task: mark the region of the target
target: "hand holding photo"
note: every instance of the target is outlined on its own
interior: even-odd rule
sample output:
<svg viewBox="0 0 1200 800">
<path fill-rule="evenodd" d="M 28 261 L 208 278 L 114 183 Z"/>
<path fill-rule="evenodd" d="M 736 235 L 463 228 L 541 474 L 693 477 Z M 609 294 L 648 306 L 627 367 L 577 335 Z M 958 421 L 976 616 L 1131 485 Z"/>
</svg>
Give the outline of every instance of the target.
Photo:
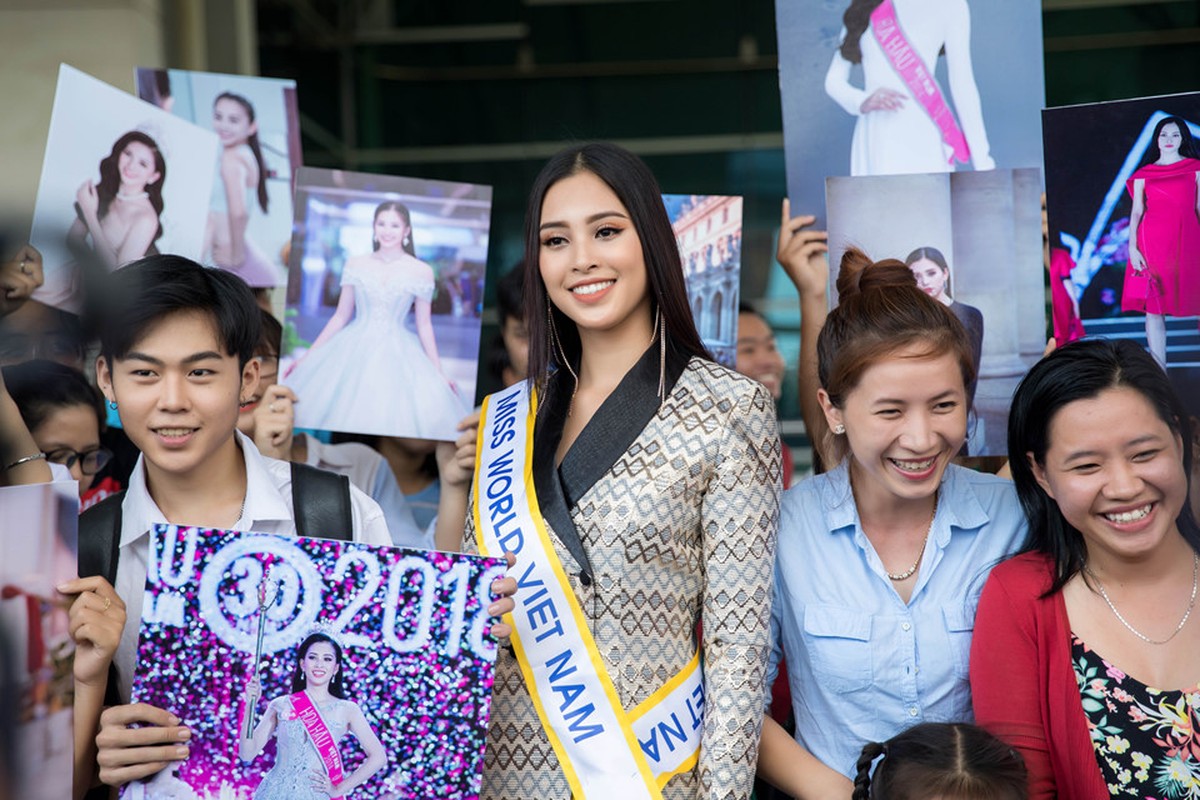
<svg viewBox="0 0 1200 800">
<path fill-rule="evenodd" d="M 421 797 L 474 798 L 478 792 L 496 646 L 488 613 L 493 579 L 504 575 L 504 560 L 313 539 L 159 525 L 153 530 L 133 700 L 170 711 L 192 732 L 188 757 L 144 782 L 126 785 L 123 798 L 175 797 L 310 800 Z"/>
</svg>

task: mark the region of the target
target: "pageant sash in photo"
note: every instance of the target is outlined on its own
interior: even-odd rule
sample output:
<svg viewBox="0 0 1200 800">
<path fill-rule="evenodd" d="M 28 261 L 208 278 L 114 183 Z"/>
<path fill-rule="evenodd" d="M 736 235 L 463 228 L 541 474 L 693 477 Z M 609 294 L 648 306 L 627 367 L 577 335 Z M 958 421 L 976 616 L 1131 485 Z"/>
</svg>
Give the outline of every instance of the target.
<svg viewBox="0 0 1200 800">
<path fill-rule="evenodd" d="M 292 693 L 290 699 L 297 718 L 302 724 L 312 744 L 317 751 L 330 782 L 335 790 L 345 777 L 341 756 L 334 738 L 316 706 L 305 691 Z M 342 795 L 333 795 L 330 800 L 342 800 Z"/>
<path fill-rule="evenodd" d="M 583 800 L 612 797 L 661 799 L 661 788 L 673 774 L 690 769 L 697 762 L 702 731 L 704 692 L 699 654 L 681 671 L 630 714 L 625 713 L 547 531 L 536 502 L 531 465 L 535 400 L 526 381 L 485 398 L 480 425 L 475 482 L 475 529 L 481 553 L 514 552 L 519 587 L 512 616 L 512 644 L 531 697 L 574 796 Z"/>
<path fill-rule="evenodd" d="M 939 130 L 942 140 L 951 151 L 948 161 L 951 165 L 956 161 L 966 164 L 970 159 L 970 150 L 966 140 L 934 77 L 908 41 L 900 26 L 892 0 L 885 1 L 872 12 L 870 19 L 873 33 L 883 52 L 912 95 L 922 107 Z"/>
</svg>

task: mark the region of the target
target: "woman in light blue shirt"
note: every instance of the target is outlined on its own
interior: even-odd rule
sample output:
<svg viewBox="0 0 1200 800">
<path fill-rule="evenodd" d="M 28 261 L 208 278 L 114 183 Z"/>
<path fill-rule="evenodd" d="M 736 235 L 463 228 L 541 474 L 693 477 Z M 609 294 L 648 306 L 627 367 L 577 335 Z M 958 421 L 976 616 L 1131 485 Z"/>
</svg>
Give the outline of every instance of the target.
<svg viewBox="0 0 1200 800">
<path fill-rule="evenodd" d="M 776 560 L 771 682 L 781 659 L 786 661 L 796 725 L 794 740 L 767 715 L 759 758 L 759 775 L 797 798 L 850 798 L 857 759 L 867 741 L 884 741 L 918 722 L 971 721 L 967 664 L 976 602 L 990 568 L 1020 547 L 1026 525 L 1011 482 L 950 464 L 966 439 L 968 390 L 974 371 L 972 346 L 960 323 L 946 307 L 923 294 L 903 261 L 870 262 L 862 252 L 850 249 L 842 260 L 838 280 L 839 306 L 830 313 L 818 340 L 819 397 L 840 463 L 830 472 L 807 480 L 784 494 Z"/>
</svg>

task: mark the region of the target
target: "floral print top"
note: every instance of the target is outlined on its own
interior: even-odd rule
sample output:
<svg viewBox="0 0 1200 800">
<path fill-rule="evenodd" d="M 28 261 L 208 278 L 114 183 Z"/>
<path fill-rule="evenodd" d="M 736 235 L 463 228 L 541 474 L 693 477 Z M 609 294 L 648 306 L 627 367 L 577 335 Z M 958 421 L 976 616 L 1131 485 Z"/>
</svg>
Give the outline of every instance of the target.
<svg viewBox="0 0 1200 800">
<path fill-rule="evenodd" d="M 1092 651 L 1076 636 L 1072 635 L 1072 660 L 1098 764 L 1112 797 L 1135 797 L 1141 800 L 1200 800 L 1200 683 L 1188 689 L 1165 691 L 1151 688 L 1130 677 Z"/>
</svg>

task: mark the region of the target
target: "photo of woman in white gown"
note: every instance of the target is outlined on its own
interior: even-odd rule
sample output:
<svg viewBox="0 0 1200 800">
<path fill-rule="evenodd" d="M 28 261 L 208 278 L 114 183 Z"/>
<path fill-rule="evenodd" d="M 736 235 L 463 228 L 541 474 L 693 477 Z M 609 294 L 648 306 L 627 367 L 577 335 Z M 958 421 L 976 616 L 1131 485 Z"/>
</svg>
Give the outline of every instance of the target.
<svg viewBox="0 0 1200 800">
<path fill-rule="evenodd" d="M 956 163 L 969 163 L 976 170 L 994 169 L 971 57 L 971 26 L 968 0 L 852 0 L 843 17 L 844 32 L 825 77 L 825 92 L 847 112 L 857 118 L 851 146 L 851 175 L 909 174 L 953 171 Z M 935 79 L 937 61 L 944 53 L 953 108 Z M 854 65 L 862 66 L 863 86 L 850 83 Z"/>
<path fill-rule="evenodd" d="M 284 383 L 296 392 L 295 423 L 296 427 L 431 439 L 455 439 L 457 424 L 468 410 L 442 366 L 432 324 L 431 307 L 435 286 L 433 267 L 414 256 L 410 210 L 397 201 L 385 201 L 374 210 L 372 253 L 350 257 L 343 268 L 338 306 L 310 347 L 286 371 Z M 411 312 L 415 322 L 415 334 L 405 325 Z"/>
<path fill-rule="evenodd" d="M 275 762 L 254 792 L 254 800 L 328 800 L 333 797 L 349 798 L 354 790 L 386 766 L 388 754 L 358 704 L 347 698 L 343 677 L 343 650 L 329 634 L 317 632 L 309 635 L 298 647 L 290 694 L 277 697 L 269 702 L 265 712 L 248 736 L 241 734 L 238 743 L 238 756 L 244 762 L 255 760 L 271 738 L 275 739 Z M 351 733 L 365 752 L 367 758 L 351 773 L 344 770 L 341 756 L 342 742 L 347 733 Z M 261 685 L 256 675 L 248 681 L 244 695 L 243 717 L 256 706 L 261 694 Z"/>
</svg>

